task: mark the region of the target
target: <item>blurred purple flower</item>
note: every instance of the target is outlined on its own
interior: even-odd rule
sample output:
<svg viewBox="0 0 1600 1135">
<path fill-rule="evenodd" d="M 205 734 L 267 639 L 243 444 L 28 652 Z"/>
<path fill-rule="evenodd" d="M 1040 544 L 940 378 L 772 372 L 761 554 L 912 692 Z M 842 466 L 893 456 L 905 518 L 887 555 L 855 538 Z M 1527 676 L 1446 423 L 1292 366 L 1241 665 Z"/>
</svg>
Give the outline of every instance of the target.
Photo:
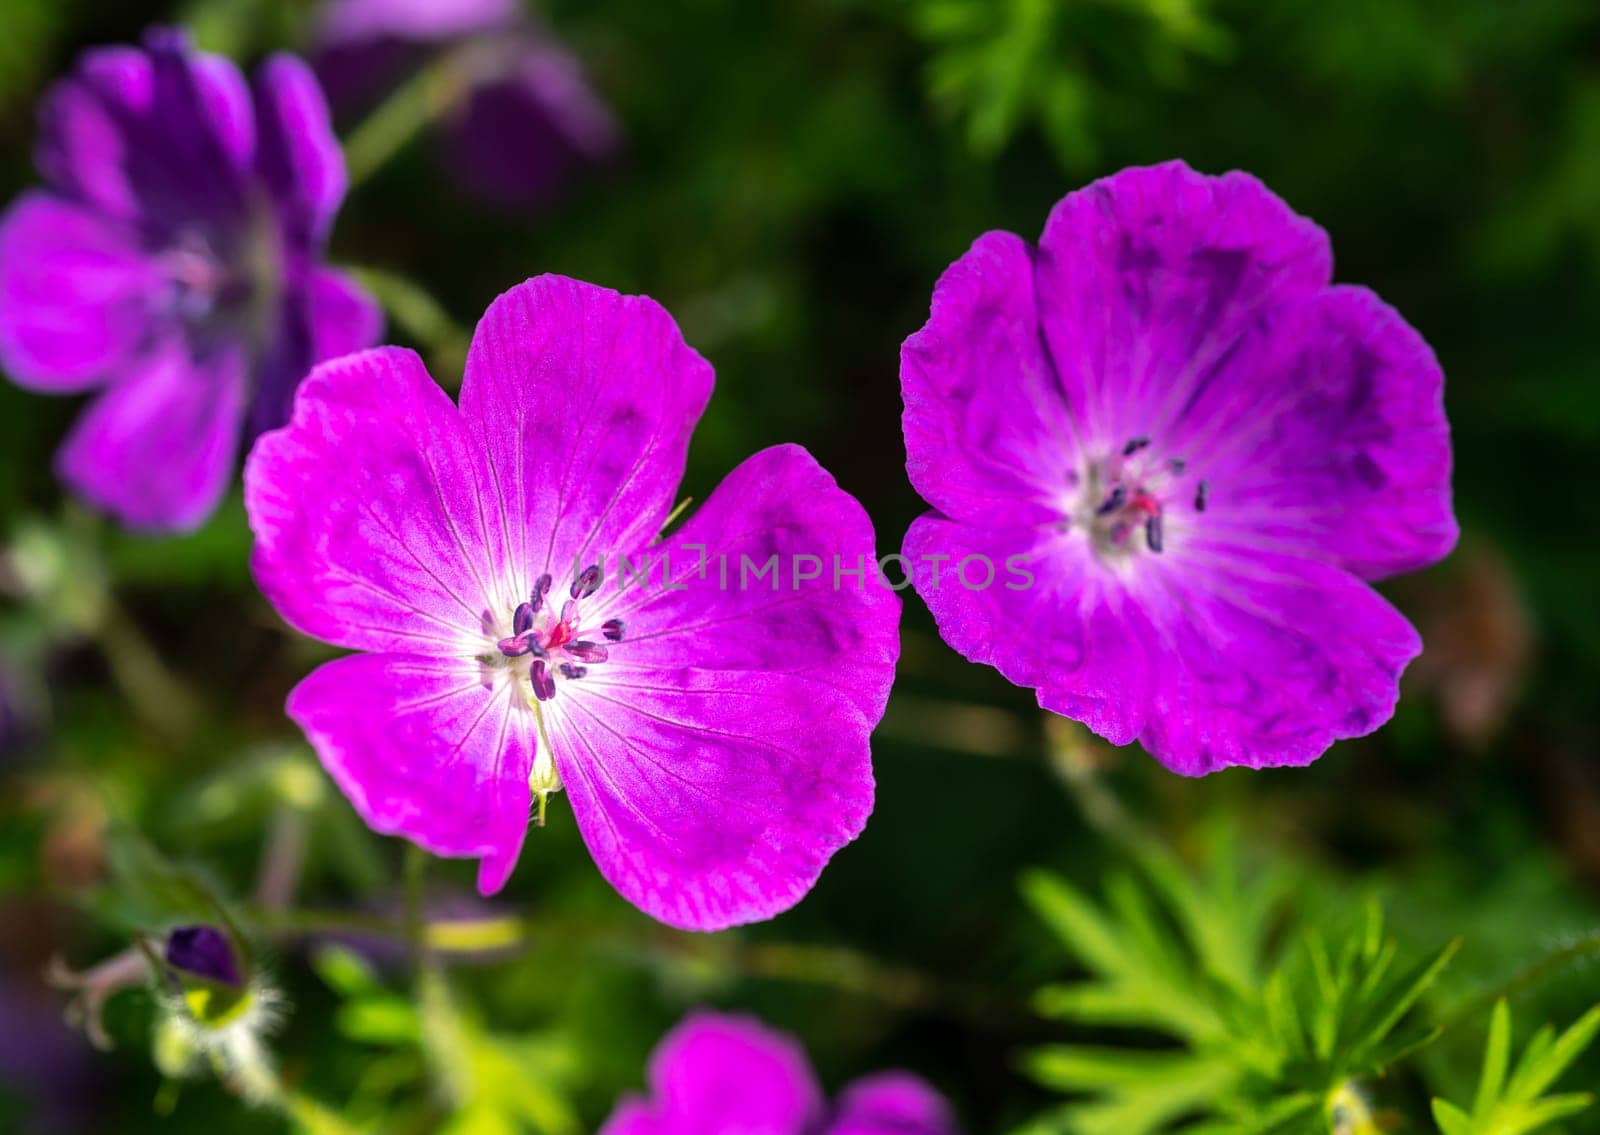
<svg viewBox="0 0 1600 1135">
<path fill-rule="evenodd" d="M 901 362 L 909 475 L 934 510 L 913 524 L 904 543 L 917 587 L 953 648 L 1036 692 L 1042 707 L 1080 720 L 1117 745 L 1136 740 L 1172 770 L 1194 776 L 1226 766 L 1308 764 L 1337 739 L 1368 734 L 1393 714 L 1399 674 L 1422 647 L 1415 629 L 1365 582 L 1424 567 L 1447 554 L 1458 536 L 1450 499 L 1451 456 L 1439 365 L 1422 337 L 1367 289 L 1333 285 L 1327 236 L 1246 173 L 1207 178 L 1176 162 L 1120 172 L 1060 201 L 1036 250 L 1011 233 L 986 233 L 939 280 L 928 325 L 906 341 Z M 960 565 L 974 555 L 990 565 L 1017 563 L 1029 573 L 983 587 L 984 571 Z"/>
<path fill-rule="evenodd" d="M 767 1028 L 753 1018 L 701 1012 L 686 1018 L 658 1044 L 649 1068 L 650 1097 L 622 1099 L 599 1135 L 954 1135 L 958 1130 L 947 1103 L 921 1079 L 906 1073 L 890 1072 L 859 1081 L 845 1090 L 836 1105 L 827 1106 L 803 1050 L 792 1037 Z"/>
<path fill-rule="evenodd" d="M 192 529 L 211 513 L 229 484 L 242 429 L 261 431 L 285 421 L 295 386 L 316 361 L 371 345 L 381 330 L 381 315 L 370 299 L 347 278 L 321 266 L 322 248 L 345 187 L 343 162 L 316 81 L 302 61 L 279 55 L 262 66 L 252 90 L 230 61 L 193 52 L 181 32 L 155 30 L 143 46 L 93 49 L 44 99 L 37 162 L 49 188 L 24 193 L 0 222 L 0 362 L 18 384 L 46 393 L 72 393 L 106 385 L 57 456 L 58 473 L 79 493 L 133 527 L 162 530 Z"/>
<path fill-rule="evenodd" d="M 471 192 L 508 207 L 547 204 L 580 169 L 609 161 L 621 147 L 621 133 L 608 108 L 593 90 L 577 57 L 536 27 L 517 0 L 334 0 L 323 11 L 317 69 L 336 108 L 365 107 L 411 72 L 451 52 L 466 90 L 450 111 L 445 138 L 451 165 Z"/>
<path fill-rule="evenodd" d="M 289 427 L 262 437 L 246 465 L 246 502 L 257 543 L 252 566 L 265 595 L 301 631 L 362 653 L 323 665 L 292 691 L 287 707 L 354 806 L 375 830 L 404 836 L 439 855 L 480 857 L 479 890 L 501 889 L 520 855 L 532 802 L 562 788 L 601 872 L 633 904 L 673 926 L 707 930 L 769 917 L 800 901 L 833 853 L 860 832 L 873 805 L 868 737 L 884 711 L 898 648 L 898 596 L 872 579 L 873 532 L 866 514 L 801 447 L 775 446 L 743 462 L 672 537 L 659 539 L 683 473 L 689 436 L 711 393 L 712 372 L 657 303 L 551 275 L 517 286 L 491 304 L 472 341 L 458 410 L 409 351 L 385 347 L 322 366 L 301 388 Z M 711 559 L 782 564 L 786 588 L 724 582 Z M 797 570 L 800 556 L 839 560 L 858 585 Z"/>
</svg>

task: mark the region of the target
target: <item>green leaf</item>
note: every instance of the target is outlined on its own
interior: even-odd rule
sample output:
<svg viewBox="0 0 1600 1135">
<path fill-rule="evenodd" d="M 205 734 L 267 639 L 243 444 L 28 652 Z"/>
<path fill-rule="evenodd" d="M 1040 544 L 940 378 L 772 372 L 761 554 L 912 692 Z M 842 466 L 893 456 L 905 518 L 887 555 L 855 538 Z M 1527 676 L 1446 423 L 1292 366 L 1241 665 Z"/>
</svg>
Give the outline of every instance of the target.
<svg viewBox="0 0 1600 1135">
<path fill-rule="evenodd" d="M 1552 1028 L 1542 1027 L 1529 1042 L 1508 1081 L 1506 1073 L 1509 1064 L 1512 1026 L 1508 1005 L 1503 998 L 1494 1007 L 1489 1026 L 1481 1075 L 1471 1113 L 1439 1097 L 1433 1100 L 1433 1115 L 1443 1135 L 1527 1135 L 1588 1108 L 1595 1100 L 1590 1093 L 1570 1093 L 1545 1097 L 1541 1094 L 1559 1079 L 1589 1046 L 1600 1031 L 1600 1005 L 1593 1008 L 1557 1038 Z"/>
<path fill-rule="evenodd" d="M 1326 936 L 1308 917 L 1287 926 L 1288 951 L 1275 947 L 1277 927 L 1287 913 L 1287 891 L 1278 875 L 1243 870 L 1230 840 L 1213 839 L 1206 864 L 1193 872 L 1162 848 L 1134 847 L 1139 875 L 1113 874 L 1106 883 L 1104 904 L 1095 902 L 1062 879 L 1036 872 L 1023 880 L 1026 896 L 1087 976 L 1042 987 L 1033 1000 L 1039 1014 L 1070 1024 L 1143 1030 L 1119 1046 L 1056 1046 L 1037 1049 L 1024 1060 L 1028 1073 L 1047 1087 L 1079 1098 L 1057 1113 L 1065 1130 L 1093 1135 L 1150 1135 L 1171 1131 L 1265 1135 L 1303 1131 L 1320 1116 L 1333 1091 L 1350 1092 L 1358 1078 L 1379 1073 L 1436 1038 L 1439 1030 L 1424 1023 L 1402 1027 L 1418 999 L 1455 955 L 1455 942 L 1402 966 L 1400 946 L 1385 932 L 1381 908 L 1372 903 L 1349 931 Z M 1162 1048 L 1151 1048 L 1151 1031 L 1163 1036 Z"/>
</svg>

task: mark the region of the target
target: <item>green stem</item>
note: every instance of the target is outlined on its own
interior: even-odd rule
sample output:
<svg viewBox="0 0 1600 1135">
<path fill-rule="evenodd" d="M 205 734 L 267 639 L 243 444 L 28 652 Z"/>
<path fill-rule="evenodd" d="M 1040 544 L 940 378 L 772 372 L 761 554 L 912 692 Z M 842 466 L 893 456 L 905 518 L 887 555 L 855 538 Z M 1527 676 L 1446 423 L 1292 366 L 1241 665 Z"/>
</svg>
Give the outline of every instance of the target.
<svg viewBox="0 0 1600 1135">
<path fill-rule="evenodd" d="M 468 78 L 470 57 L 464 48 L 445 55 L 422 69 L 400 86 L 351 132 L 344 143 L 345 161 L 349 186 L 353 188 L 368 179 L 428 126 L 442 118 L 461 102 L 470 88 Z"/>
<path fill-rule="evenodd" d="M 1022 1006 L 984 988 L 943 981 L 910 968 L 889 965 L 850 949 L 772 942 L 742 942 L 726 937 L 713 938 L 663 933 L 641 941 L 636 937 L 596 926 L 499 916 L 421 923 L 421 941 L 432 956 L 466 957 L 532 949 L 548 941 L 581 945 L 584 949 L 679 972 L 702 973 L 709 967 L 724 969 L 748 977 L 828 987 L 853 995 L 869 997 L 900 1008 L 920 1009 L 935 1008 L 994 1024 L 1000 1014 L 1026 1019 Z M 273 911 L 257 909 L 248 913 L 253 924 L 274 936 L 355 935 L 405 939 L 409 933 L 406 922 L 344 911 Z"/>
<path fill-rule="evenodd" d="M 403 869 L 404 877 L 404 914 L 403 931 L 409 958 L 414 971 L 420 976 L 430 955 L 423 904 L 423 890 L 428 854 L 417 845 L 407 842 Z"/>
<path fill-rule="evenodd" d="M 185 740 L 192 732 L 199 717 L 198 702 L 183 683 L 166 667 L 159 654 L 135 623 L 114 599 L 109 596 L 92 632 L 94 640 L 105 658 L 115 681 L 137 712 L 171 740 Z"/>
</svg>

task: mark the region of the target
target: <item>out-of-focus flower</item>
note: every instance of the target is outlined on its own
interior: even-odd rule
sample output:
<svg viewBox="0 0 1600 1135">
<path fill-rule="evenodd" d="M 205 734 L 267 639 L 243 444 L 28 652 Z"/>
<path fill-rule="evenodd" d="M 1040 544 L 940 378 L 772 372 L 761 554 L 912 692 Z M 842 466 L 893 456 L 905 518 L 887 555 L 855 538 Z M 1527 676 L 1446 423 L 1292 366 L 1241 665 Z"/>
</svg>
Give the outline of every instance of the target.
<svg viewBox="0 0 1600 1135">
<path fill-rule="evenodd" d="M 1439 366 L 1422 337 L 1367 289 L 1333 285 L 1327 236 L 1247 174 L 1205 177 L 1179 163 L 1124 171 L 1061 200 L 1036 250 L 1011 233 L 987 233 L 938 282 L 929 323 L 905 343 L 902 367 L 909 474 L 934 511 L 914 523 L 904 543 L 916 585 L 954 649 L 1036 692 L 1042 707 L 1080 720 L 1117 745 L 1136 740 L 1171 769 L 1194 776 L 1224 767 L 1308 764 L 1337 739 L 1367 734 L 1393 715 L 1399 674 L 1422 647 L 1415 629 L 1366 582 L 1426 566 L 1448 553 L 1458 535 L 1450 504 L 1450 449 Z"/>
<path fill-rule="evenodd" d="M 1490 742 L 1502 728 L 1520 691 L 1536 647 L 1532 617 L 1509 566 L 1499 554 L 1486 547 L 1468 548 L 1452 562 L 1454 569 L 1427 587 L 1407 588 L 1400 598 L 1409 601 L 1429 646 L 1408 676 L 1408 690 L 1431 692 L 1438 700 L 1444 725 L 1451 735 L 1470 746 L 1482 746 Z"/>
<path fill-rule="evenodd" d="M 537 205 L 549 202 L 579 170 L 609 161 L 621 148 L 621 132 L 608 108 L 591 87 L 578 59 L 529 19 L 519 0 L 336 0 L 323 8 L 317 69 L 336 107 L 371 105 L 374 98 L 413 71 L 450 54 L 454 92 L 444 134 L 451 167 L 473 193 L 507 206 Z"/>
<path fill-rule="evenodd" d="M 182 33 L 160 29 L 147 34 L 143 47 L 95 48 L 45 97 L 37 161 L 48 187 L 23 194 L 0 222 L 0 362 L 17 384 L 61 395 L 105 386 L 57 456 L 58 472 L 76 492 L 136 529 L 177 530 L 195 527 L 213 511 L 232 476 L 241 434 L 282 425 L 297 384 L 316 361 L 369 346 L 382 329 L 379 309 L 349 279 L 322 266 L 323 247 L 346 184 L 342 156 L 329 128 L 324 99 L 308 67 L 288 55 L 269 59 L 250 88 L 231 62 L 192 51 Z"/>
<path fill-rule="evenodd" d="M 898 597 L 876 580 L 870 519 L 802 447 L 775 446 L 744 461 L 672 537 L 658 536 L 670 518 L 691 432 L 711 393 L 712 371 L 656 302 L 548 275 L 516 287 L 492 303 L 473 339 L 457 409 L 410 351 L 384 347 L 321 366 L 301 389 L 289 427 L 262 437 L 246 465 L 246 503 L 257 542 L 252 566 L 265 594 L 298 630 L 363 653 L 322 665 L 294 690 L 287 705 L 331 774 L 369 825 L 443 855 L 479 857 L 482 892 L 501 889 L 521 852 L 532 803 L 562 789 L 601 872 L 628 899 L 662 922 L 706 930 L 769 917 L 800 901 L 833 853 L 860 832 L 873 805 L 869 736 L 885 707 L 898 650 Z"/>
<path fill-rule="evenodd" d="M 835 1105 L 826 1103 L 802 1047 L 790 1036 L 767 1028 L 753 1018 L 701 1012 L 689 1016 L 661 1041 L 650 1061 L 650 1096 L 624 1098 L 601 1130 L 601 1135 L 955 1135 L 957 1127 L 948 1105 L 929 1085 L 909 1073 L 891 1072 L 864 1079 L 846 1088 Z"/>
</svg>

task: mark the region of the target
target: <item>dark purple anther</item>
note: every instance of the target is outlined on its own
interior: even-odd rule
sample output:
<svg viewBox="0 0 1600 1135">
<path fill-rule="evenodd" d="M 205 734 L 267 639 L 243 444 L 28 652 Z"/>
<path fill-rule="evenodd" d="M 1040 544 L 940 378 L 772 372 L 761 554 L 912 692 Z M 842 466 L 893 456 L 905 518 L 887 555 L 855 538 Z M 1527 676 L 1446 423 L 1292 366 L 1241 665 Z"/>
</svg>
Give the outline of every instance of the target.
<svg viewBox="0 0 1600 1135">
<path fill-rule="evenodd" d="M 587 675 L 587 668 L 580 666 L 576 666 L 569 663 L 563 663 L 559 665 L 559 670 L 563 677 L 570 679 L 580 679 Z"/>
<path fill-rule="evenodd" d="M 165 949 L 165 960 L 168 966 L 183 973 L 212 983 L 238 988 L 243 982 L 232 942 L 226 933 L 211 926 L 196 925 L 176 928 L 168 934 Z"/>
<path fill-rule="evenodd" d="M 575 622 L 577 617 L 577 604 L 575 600 L 569 600 L 564 602 L 560 614 L 560 622 L 567 625 L 570 629 Z"/>
<path fill-rule="evenodd" d="M 592 565 L 583 570 L 574 580 L 570 588 L 570 595 L 573 600 L 583 599 L 593 594 L 598 590 L 602 580 L 602 573 L 599 565 Z"/>
<path fill-rule="evenodd" d="M 538 660 L 533 663 L 530 675 L 532 687 L 536 697 L 541 701 L 547 701 L 553 698 L 555 694 L 555 682 L 544 661 Z"/>
<path fill-rule="evenodd" d="M 500 639 L 497 643 L 497 647 L 505 657 L 517 657 L 528 654 L 533 649 L 533 645 L 527 637 L 520 635 Z"/>
<path fill-rule="evenodd" d="M 1198 483 L 1194 499 L 1194 509 L 1197 513 L 1206 511 L 1208 486 L 1206 481 L 1203 480 Z"/>
<path fill-rule="evenodd" d="M 526 602 L 521 604 L 515 609 L 513 619 L 513 635 L 523 635 L 532 627 L 534 612 L 534 606 L 530 603 Z"/>
<path fill-rule="evenodd" d="M 540 576 L 535 583 L 531 597 L 531 607 L 536 611 L 541 608 L 553 585 L 553 576 L 547 573 Z"/>
<path fill-rule="evenodd" d="M 1160 553 L 1163 549 L 1163 525 L 1161 516 L 1157 514 L 1148 517 L 1145 524 L 1145 533 L 1147 545 L 1150 551 L 1154 553 Z"/>
<path fill-rule="evenodd" d="M 1150 438 L 1142 436 L 1131 439 L 1124 446 L 1122 453 L 1124 457 L 1131 456 L 1140 450 L 1150 445 Z"/>
<path fill-rule="evenodd" d="M 613 642 L 620 642 L 624 638 L 625 624 L 621 619 L 614 618 L 602 623 L 602 632 L 605 638 Z"/>
<path fill-rule="evenodd" d="M 597 643 L 583 640 L 568 642 L 564 649 L 573 656 L 586 663 L 596 663 L 606 661 L 608 656 L 607 648 Z"/>
<path fill-rule="evenodd" d="M 1125 499 L 1125 490 L 1122 485 L 1117 485 L 1096 511 L 1096 515 L 1106 515 L 1116 511 L 1121 507 Z"/>
<path fill-rule="evenodd" d="M 1187 467 L 1186 459 L 1178 458 L 1169 459 L 1169 468 L 1174 476 L 1182 476 Z"/>
</svg>

